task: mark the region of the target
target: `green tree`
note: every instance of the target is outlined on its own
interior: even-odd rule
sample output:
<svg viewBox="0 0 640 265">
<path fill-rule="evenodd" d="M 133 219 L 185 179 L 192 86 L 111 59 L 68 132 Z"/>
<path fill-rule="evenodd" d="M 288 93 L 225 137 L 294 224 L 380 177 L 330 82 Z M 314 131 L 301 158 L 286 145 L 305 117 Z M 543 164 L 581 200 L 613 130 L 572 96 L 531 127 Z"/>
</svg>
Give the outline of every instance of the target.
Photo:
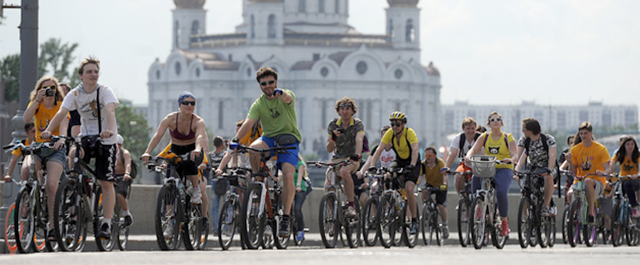
<svg viewBox="0 0 640 265">
<path fill-rule="evenodd" d="M 145 150 L 149 141 L 148 133 L 151 128 L 148 127 L 148 123 L 145 117 L 134 112 L 133 107 L 122 105 L 116 108 L 116 117 L 118 128 L 118 132 L 124 139 L 123 147 L 131 152 L 132 158 L 140 157 Z"/>
<path fill-rule="evenodd" d="M 60 39 L 51 38 L 40 45 L 40 54 L 38 60 L 38 72 L 40 77 L 46 75 L 51 71 L 53 76 L 57 78 L 61 82 L 69 83 L 73 87 L 79 84 L 79 77 L 77 73 L 78 68 L 76 66 L 70 73 L 69 70 L 70 65 L 75 59 L 74 52 L 78 46 L 77 42 L 72 44 L 68 43 L 62 44 Z"/>
<path fill-rule="evenodd" d="M 4 82 L 5 86 L 5 101 L 9 102 L 12 101 L 18 101 L 19 97 L 19 89 L 20 67 L 20 58 L 19 54 L 12 54 L 0 59 L 0 82 Z"/>
</svg>

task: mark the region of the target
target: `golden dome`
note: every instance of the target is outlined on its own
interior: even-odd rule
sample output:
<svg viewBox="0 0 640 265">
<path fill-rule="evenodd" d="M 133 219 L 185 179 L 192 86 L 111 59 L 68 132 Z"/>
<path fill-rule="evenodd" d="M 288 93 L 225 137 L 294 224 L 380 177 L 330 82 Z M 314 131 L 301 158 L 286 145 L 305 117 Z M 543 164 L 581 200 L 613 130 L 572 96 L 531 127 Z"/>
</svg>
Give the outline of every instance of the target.
<svg viewBox="0 0 640 265">
<path fill-rule="evenodd" d="M 390 7 L 417 7 L 419 0 L 387 0 L 387 3 L 388 1 Z"/>
<path fill-rule="evenodd" d="M 176 6 L 177 9 L 202 9 L 204 5 L 206 0 L 174 0 L 174 2 Z"/>
</svg>

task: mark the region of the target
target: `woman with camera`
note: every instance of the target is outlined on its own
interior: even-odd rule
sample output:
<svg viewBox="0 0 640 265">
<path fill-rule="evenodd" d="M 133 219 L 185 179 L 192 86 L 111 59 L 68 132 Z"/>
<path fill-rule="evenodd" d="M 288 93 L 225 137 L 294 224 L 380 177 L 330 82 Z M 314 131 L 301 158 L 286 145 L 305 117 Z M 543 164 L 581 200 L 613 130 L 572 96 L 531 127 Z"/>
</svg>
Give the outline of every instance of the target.
<svg viewBox="0 0 640 265">
<path fill-rule="evenodd" d="M 50 141 L 42 138 L 42 132 L 46 130 L 54 116 L 60 108 L 64 95 L 56 78 L 51 76 L 45 76 L 36 82 L 36 86 L 31 93 L 31 100 L 23 116 L 25 123 L 29 123 L 33 119 L 36 129 L 35 143 Z M 63 171 L 63 165 L 66 161 L 66 153 L 65 142 L 61 139 L 54 144 L 54 149 L 42 152 L 34 155 L 35 167 L 40 181 L 43 181 L 41 171 L 43 162 L 46 166 L 47 175 L 45 187 L 47 195 L 48 212 L 49 216 L 53 216 L 55 195 L 58 185 L 59 179 Z M 62 119 L 59 126 L 50 130 L 53 135 L 63 135 L 67 132 L 68 119 Z M 49 222 L 49 228 L 48 237 L 53 240 L 53 222 Z"/>
</svg>

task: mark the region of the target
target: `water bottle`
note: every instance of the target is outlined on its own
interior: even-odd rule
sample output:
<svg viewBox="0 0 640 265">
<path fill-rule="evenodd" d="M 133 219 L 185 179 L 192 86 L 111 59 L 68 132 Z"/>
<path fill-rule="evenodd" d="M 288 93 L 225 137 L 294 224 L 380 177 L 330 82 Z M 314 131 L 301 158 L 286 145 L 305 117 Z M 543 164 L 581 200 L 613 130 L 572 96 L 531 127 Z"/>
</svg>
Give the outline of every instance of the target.
<svg viewBox="0 0 640 265">
<path fill-rule="evenodd" d="M 177 185 L 178 191 L 179 189 L 180 196 L 184 196 L 185 194 L 183 187 L 183 184 L 180 182 L 178 182 Z"/>
</svg>

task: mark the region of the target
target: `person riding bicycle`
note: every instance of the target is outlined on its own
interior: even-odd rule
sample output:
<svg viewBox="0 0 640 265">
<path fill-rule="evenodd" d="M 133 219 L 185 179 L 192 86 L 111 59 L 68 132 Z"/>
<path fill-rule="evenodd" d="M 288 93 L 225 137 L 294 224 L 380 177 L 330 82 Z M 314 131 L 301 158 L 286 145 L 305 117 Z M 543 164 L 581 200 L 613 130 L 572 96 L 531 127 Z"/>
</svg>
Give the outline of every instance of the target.
<svg viewBox="0 0 640 265">
<path fill-rule="evenodd" d="M 554 188 L 553 172 L 556 166 L 556 142 L 554 137 L 549 134 L 542 133 L 539 122 L 533 118 L 528 118 L 523 120 L 522 131 L 524 135 L 518 140 L 517 146 L 523 148 L 523 152 L 520 157 L 516 167 L 516 171 L 520 171 L 528 158 L 527 169 L 539 169 L 544 179 L 544 203 L 540 212 L 542 217 L 549 217 L 552 213 L 550 206 Z M 515 175 L 514 180 L 519 178 Z"/>
<path fill-rule="evenodd" d="M 620 146 L 614 154 L 614 156 L 611 161 L 608 168 L 604 173 L 610 174 L 615 168 L 616 164 L 620 163 L 620 169 L 619 176 L 630 176 L 630 179 L 623 182 L 622 190 L 627 196 L 632 209 L 632 217 L 635 218 L 640 217 L 640 206 L 637 199 L 640 198 L 640 181 L 638 178 L 640 158 L 640 152 L 638 148 L 637 143 L 632 136 L 626 136 L 623 140 Z"/>
<path fill-rule="evenodd" d="M 481 134 L 480 132 L 476 131 L 477 125 L 475 119 L 468 117 L 462 121 L 462 128 L 463 132 L 457 135 L 452 141 L 450 145 L 450 152 L 442 169 L 443 172 L 448 172 L 456 157 L 460 159 L 459 164 L 455 171 L 454 184 L 458 196 L 460 196 L 460 192 L 464 189 L 466 181 L 462 173 L 473 170 L 464 164 L 464 158 L 467 153 L 472 147 Z M 471 179 L 471 176 L 467 177 Z"/>
<path fill-rule="evenodd" d="M 558 162 L 560 165 L 559 169 L 561 170 L 565 170 L 569 168 L 570 159 L 566 159 L 568 158 L 566 157 L 574 143 L 574 140 L 576 135 L 574 134 L 570 134 L 572 135 L 567 136 L 567 143 L 566 141 L 567 146 L 562 152 L 559 157 Z"/>
<path fill-rule="evenodd" d="M 60 108 L 42 134 L 42 138 L 48 138 L 59 124 L 68 117 L 70 111 L 77 110 L 81 117 L 81 124 L 79 137 L 83 138 L 81 154 L 85 153 L 83 160 L 88 163 L 94 156 L 96 177 L 100 182 L 103 194 L 103 220 L 97 233 L 99 238 L 110 239 L 111 231 L 111 220 L 116 199 L 113 183 L 115 176 L 115 165 L 117 148 L 116 144 L 117 138 L 117 127 L 115 109 L 119 106 L 119 102 L 112 89 L 108 86 L 98 84 L 100 65 L 100 61 L 91 57 L 84 60 L 78 69 L 78 73 L 82 83 L 68 93 L 64 99 Z M 101 142 L 96 144 L 90 141 L 93 136 L 100 136 Z M 71 148 L 70 157 L 76 151 Z M 66 127 L 62 132 L 66 133 Z"/>
<path fill-rule="evenodd" d="M 584 181 L 586 193 L 589 208 L 587 219 L 587 223 L 591 225 L 595 223 L 595 200 L 603 194 L 606 183 L 606 177 L 602 176 L 609 166 L 609 154 L 605 146 L 593 140 L 593 128 L 591 122 L 584 122 L 580 125 L 578 134 L 576 137 L 574 145 L 567 156 L 567 160 L 571 160 L 570 166 L 570 170 L 578 176 L 584 176 L 591 173 L 596 175 L 589 175 Z M 573 190 L 577 188 L 577 178 L 567 194 L 568 199 L 571 200 Z"/>
<path fill-rule="evenodd" d="M 298 162 L 299 144 L 302 139 L 297 124 L 297 117 L 295 107 L 295 94 L 291 90 L 278 87 L 277 81 L 278 73 L 269 67 L 261 67 L 256 74 L 256 79 L 263 93 L 252 105 L 247 117 L 230 144 L 230 149 L 236 149 L 239 144 L 239 138 L 247 135 L 259 119 L 263 127 L 263 135 L 251 144 L 251 148 L 266 149 L 277 146 L 288 147 L 295 147 L 295 149 L 287 149 L 286 153 L 277 155 L 277 167 L 282 170 L 284 183 L 282 193 L 284 213 L 279 232 L 279 237 L 286 237 L 290 235 L 289 219 L 291 208 L 295 194 L 295 187 L 293 181 L 293 176 Z M 254 172 L 258 172 L 260 165 L 260 154 L 256 152 L 250 152 L 250 162 Z"/>
<path fill-rule="evenodd" d="M 116 177 L 123 177 L 121 178 L 117 178 L 114 182 L 114 186 L 116 193 L 118 203 L 124 215 L 124 222 L 125 226 L 131 226 L 133 223 L 133 218 L 129 210 L 128 197 L 133 178 L 135 178 L 137 172 L 133 172 L 133 164 L 129 150 L 123 148 L 124 139 L 119 133 L 117 136 L 117 144 L 118 148 L 115 171 Z"/>
<path fill-rule="evenodd" d="M 384 148 L 379 159 L 380 165 L 383 168 L 390 168 L 392 163 L 396 158 L 396 153 L 392 149 L 393 144 L 389 143 L 386 148 Z M 374 156 L 370 155 L 364 164 L 358 172 L 356 172 L 357 178 L 362 178 L 364 174 L 371 166 L 375 166 L 377 163 L 377 161 L 373 161 L 373 157 Z M 375 181 L 373 183 L 369 183 L 369 179 L 365 179 L 364 182 L 366 186 L 364 186 L 372 190 L 377 188 L 375 187 L 380 184 Z M 384 134 L 392 127 L 386 125 L 381 128 L 380 134 L 380 138 L 383 138 Z M 376 145 L 370 150 L 370 154 L 374 154 L 375 154 L 379 146 L 380 145 Z"/>
<path fill-rule="evenodd" d="M 407 117 L 403 112 L 396 111 L 391 114 L 389 118 L 392 130 L 388 130 L 382 138 L 378 148 L 373 156 L 372 161 L 377 161 L 386 147 L 392 144 L 392 148 L 396 154 L 396 158 L 392 167 L 400 168 L 403 167 L 407 170 L 404 187 L 406 191 L 410 211 L 412 217 L 411 234 L 416 234 L 418 230 L 417 214 L 417 204 L 415 195 L 413 191 L 417 182 L 420 172 L 419 161 L 420 153 L 417 135 L 413 129 L 406 127 Z"/>
<path fill-rule="evenodd" d="M 332 162 L 337 162 L 346 160 L 350 160 L 351 163 L 343 166 L 338 164 L 335 168 L 329 168 L 326 172 L 325 187 L 331 184 L 331 176 L 335 171 L 335 183 L 337 184 L 343 181 L 345 193 L 348 200 L 346 214 L 347 217 L 354 217 L 357 215 L 354 202 L 355 198 L 354 182 L 351 177 L 359 168 L 363 146 L 364 133 L 364 126 L 361 120 L 352 116 L 357 113 L 358 108 L 355 101 L 352 98 L 344 97 L 336 102 L 335 109 L 340 117 L 332 120 L 328 125 L 328 137 L 326 145 L 327 152 L 333 153 Z"/>
<path fill-rule="evenodd" d="M 435 147 L 427 147 L 424 151 L 425 159 L 421 162 L 422 174 L 424 177 L 424 187 L 437 187 L 441 189 L 434 192 L 436 205 L 438 206 L 439 211 L 442 222 L 443 234 L 443 239 L 448 239 L 449 235 L 449 231 L 446 205 L 447 197 L 448 179 L 446 171 L 442 170 L 445 164 L 443 160 L 437 156 L 437 152 Z M 426 202 L 431 193 L 425 189 L 422 192 L 422 201 Z"/>
<path fill-rule="evenodd" d="M 21 180 L 27 180 L 29 177 L 29 172 L 32 159 L 31 155 L 23 154 L 20 148 L 19 148 L 12 151 L 12 156 L 8 167 L 5 175 L 1 180 L 6 182 L 11 181 L 11 176 L 20 157 L 22 156 L 22 165 L 20 171 Z M 29 146 L 35 140 L 36 130 L 35 126 L 33 122 L 29 122 L 25 124 L 24 128 L 27 138 L 21 141 L 25 146 Z"/>
<path fill-rule="evenodd" d="M 501 164 L 495 165 L 496 171 L 494 178 L 498 207 L 501 218 L 501 231 L 503 236 L 507 236 L 510 231 L 508 224 L 508 217 L 509 203 L 507 193 L 511 183 L 513 175 L 513 162 L 517 160 L 515 140 L 512 135 L 501 130 L 504 125 L 502 117 L 499 113 L 494 111 L 487 117 L 487 124 L 491 130 L 482 134 L 465 156 L 465 163 L 470 166 L 470 157 L 478 153 L 484 148 L 485 154 L 489 156 L 495 156 L 497 160 L 507 163 L 506 165 Z M 474 176 L 472 179 L 472 193 L 481 188 L 482 183 L 482 179 Z"/>
</svg>

